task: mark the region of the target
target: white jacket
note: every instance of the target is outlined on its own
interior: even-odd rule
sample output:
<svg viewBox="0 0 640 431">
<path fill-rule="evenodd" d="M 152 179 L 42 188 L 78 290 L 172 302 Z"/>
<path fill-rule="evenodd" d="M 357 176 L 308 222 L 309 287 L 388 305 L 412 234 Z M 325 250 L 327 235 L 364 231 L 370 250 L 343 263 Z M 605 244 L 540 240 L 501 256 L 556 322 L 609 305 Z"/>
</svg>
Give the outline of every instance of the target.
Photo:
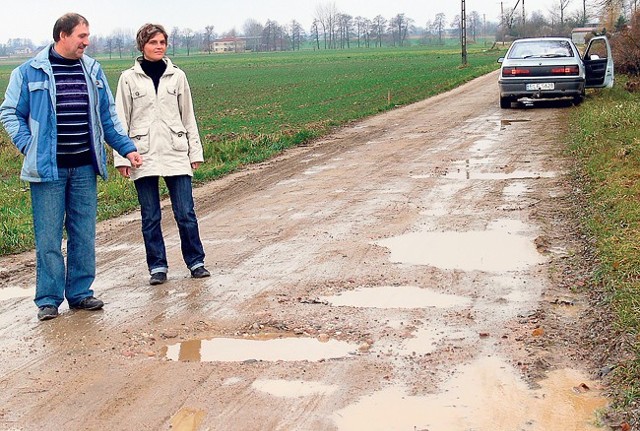
<svg viewBox="0 0 640 431">
<path fill-rule="evenodd" d="M 141 57 L 134 62 L 134 66 L 121 74 L 116 91 L 116 111 L 125 129 L 143 158 L 143 165 L 139 168 L 131 168 L 131 176 L 133 180 L 148 176 L 160 176 L 193 175 L 191 162 L 203 162 L 203 152 L 195 117 L 190 89 L 185 73 L 172 63 L 170 59 L 164 57 L 167 67 L 159 82 L 157 94 L 152 79 L 144 73 L 140 64 Z M 114 152 L 115 167 L 130 166 L 129 161 Z"/>
</svg>

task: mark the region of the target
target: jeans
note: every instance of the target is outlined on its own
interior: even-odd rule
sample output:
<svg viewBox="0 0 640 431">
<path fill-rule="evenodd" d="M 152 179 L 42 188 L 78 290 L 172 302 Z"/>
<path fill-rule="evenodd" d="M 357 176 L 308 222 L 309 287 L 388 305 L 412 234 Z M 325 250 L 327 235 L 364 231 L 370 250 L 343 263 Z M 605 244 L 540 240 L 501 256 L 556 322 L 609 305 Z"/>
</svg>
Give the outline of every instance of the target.
<svg viewBox="0 0 640 431">
<path fill-rule="evenodd" d="M 204 265 L 205 254 L 199 233 L 198 224 L 194 208 L 191 177 L 187 175 L 163 177 L 168 188 L 174 217 L 177 224 L 181 243 L 181 248 L 183 259 L 187 267 L 192 270 Z M 161 212 L 159 190 L 159 176 L 150 176 L 140 178 L 134 181 L 141 209 L 142 225 L 142 230 L 145 246 L 147 264 L 150 274 L 168 271 L 168 266 L 165 245 L 161 228 Z"/>
<path fill-rule="evenodd" d="M 73 168 L 58 168 L 59 180 L 37 183 L 30 183 L 36 252 L 36 289 L 35 302 L 38 307 L 49 305 L 59 307 L 65 297 L 70 305 L 78 304 L 82 299 L 93 295 L 91 288 L 96 273 L 95 248 L 97 204 L 97 182 L 95 169 L 90 165 Z M 67 233 L 67 250 L 66 263 L 61 249 L 63 236 L 63 226 Z"/>
</svg>

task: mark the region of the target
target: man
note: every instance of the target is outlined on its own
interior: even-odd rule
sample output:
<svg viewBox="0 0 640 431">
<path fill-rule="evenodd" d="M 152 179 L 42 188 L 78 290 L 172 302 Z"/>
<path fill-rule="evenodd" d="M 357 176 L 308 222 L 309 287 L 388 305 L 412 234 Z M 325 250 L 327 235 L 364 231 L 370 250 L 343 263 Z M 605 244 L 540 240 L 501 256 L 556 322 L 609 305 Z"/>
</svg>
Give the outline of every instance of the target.
<svg viewBox="0 0 640 431">
<path fill-rule="evenodd" d="M 104 302 L 94 296 L 91 286 L 95 278 L 95 243 L 97 204 L 97 173 L 106 179 L 107 173 L 104 140 L 135 167 L 141 166 L 142 160 L 135 146 L 126 134 L 116 115 L 114 101 L 103 72 L 97 61 L 83 54 L 89 43 L 89 23 L 80 14 L 68 13 L 59 18 L 53 28 L 54 43 L 21 65 L 12 72 L 3 103 L 0 107 L 0 118 L 12 141 L 24 156 L 20 179 L 30 182 L 36 253 L 36 287 L 35 302 L 39 309 L 38 320 L 49 320 L 58 316 L 58 308 L 65 298 L 72 309 L 100 310 Z M 61 248 L 64 227 L 67 233 L 67 249 L 66 266 Z"/>
</svg>

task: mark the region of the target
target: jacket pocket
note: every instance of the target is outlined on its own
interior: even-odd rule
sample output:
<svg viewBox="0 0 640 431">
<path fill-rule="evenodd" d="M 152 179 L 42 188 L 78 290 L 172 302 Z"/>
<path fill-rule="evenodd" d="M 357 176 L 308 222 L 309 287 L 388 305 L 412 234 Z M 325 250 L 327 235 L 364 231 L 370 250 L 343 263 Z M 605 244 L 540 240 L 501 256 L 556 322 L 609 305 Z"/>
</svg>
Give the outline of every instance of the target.
<svg viewBox="0 0 640 431">
<path fill-rule="evenodd" d="M 188 141 L 187 133 L 183 125 L 170 125 L 169 127 L 171 131 L 171 142 L 172 148 L 176 151 L 184 152 L 188 151 L 189 146 Z"/>
<path fill-rule="evenodd" d="M 49 81 L 38 81 L 34 82 L 29 82 L 28 84 L 28 88 L 29 92 L 32 92 L 42 90 L 48 90 L 49 86 Z"/>
<path fill-rule="evenodd" d="M 138 99 L 145 96 L 146 95 L 146 91 L 142 88 L 141 88 L 136 87 L 131 89 L 131 95 L 133 99 Z"/>
<path fill-rule="evenodd" d="M 135 145 L 137 149 L 140 154 L 146 154 L 149 150 L 150 141 L 149 132 L 150 128 L 142 128 L 138 129 L 134 129 L 129 131 L 129 136 Z"/>
</svg>

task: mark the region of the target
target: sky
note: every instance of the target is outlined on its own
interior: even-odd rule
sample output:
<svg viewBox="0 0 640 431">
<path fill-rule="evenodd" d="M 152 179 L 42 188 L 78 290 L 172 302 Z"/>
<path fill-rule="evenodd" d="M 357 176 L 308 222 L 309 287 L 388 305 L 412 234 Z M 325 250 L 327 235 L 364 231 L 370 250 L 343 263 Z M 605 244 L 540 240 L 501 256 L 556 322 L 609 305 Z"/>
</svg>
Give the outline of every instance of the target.
<svg viewBox="0 0 640 431">
<path fill-rule="evenodd" d="M 388 19 L 401 13 L 414 20 L 414 24 L 422 27 L 438 13 L 445 13 L 447 23 L 460 13 L 461 1 L 457 0 L 227 0 L 88 0 L 81 1 L 60 0 L 19 0 L 4 8 L 0 28 L 0 43 L 6 43 L 9 38 L 26 38 L 37 44 L 52 41 L 51 31 L 56 18 L 68 12 L 76 12 L 86 17 L 90 24 L 91 35 L 107 36 L 116 30 L 130 30 L 133 35 L 141 25 L 147 22 L 161 24 L 169 31 L 175 27 L 201 32 L 207 25 L 213 25 L 215 33 L 219 35 L 234 28 L 241 33 L 246 19 L 253 19 L 263 24 L 269 19 L 277 21 L 281 25 L 286 25 L 295 19 L 308 31 L 319 5 L 335 5 L 338 12 L 371 19 L 378 15 Z M 476 11 L 487 21 L 499 22 L 501 3 L 505 10 L 513 9 L 517 0 L 465 0 L 467 14 Z M 525 13 L 538 10 L 547 15 L 552 6 L 561 0 L 525 0 Z"/>
</svg>

